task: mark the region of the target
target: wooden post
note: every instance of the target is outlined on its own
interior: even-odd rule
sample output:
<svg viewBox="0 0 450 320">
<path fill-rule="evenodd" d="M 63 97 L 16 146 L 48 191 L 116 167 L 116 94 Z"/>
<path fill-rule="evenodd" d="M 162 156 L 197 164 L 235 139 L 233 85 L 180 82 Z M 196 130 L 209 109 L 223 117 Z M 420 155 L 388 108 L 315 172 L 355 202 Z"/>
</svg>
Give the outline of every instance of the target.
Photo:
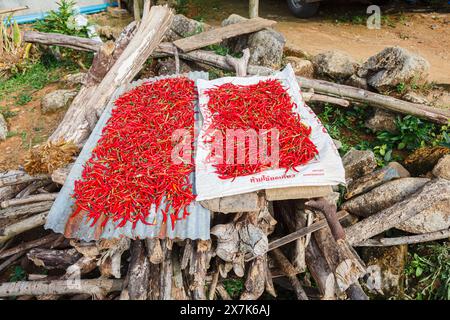
<svg viewBox="0 0 450 320">
<path fill-rule="evenodd" d="M 259 0 L 249 0 L 249 17 L 251 18 L 255 18 L 259 16 L 258 14 L 259 10 Z"/>
</svg>

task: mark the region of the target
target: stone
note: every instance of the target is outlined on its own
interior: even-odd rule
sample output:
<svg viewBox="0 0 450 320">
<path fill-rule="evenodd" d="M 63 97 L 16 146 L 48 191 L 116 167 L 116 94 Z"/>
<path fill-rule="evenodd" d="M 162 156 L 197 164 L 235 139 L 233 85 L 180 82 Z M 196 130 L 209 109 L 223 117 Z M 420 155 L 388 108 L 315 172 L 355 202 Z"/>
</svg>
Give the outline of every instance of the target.
<svg viewBox="0 0 450 320">
<path fill-rule="evenodd" d="M 249 64 L 267 67 L 275 69 L 279 69 L 281 67 L 284 48 L 286 41 L 282 34 L 270 28 L 267 28 L 251 34 L 243 35 L 224 41 L 223 45 L 229 48 L 234 52 L 239 52 L 248 47 L 250 51 L 250 55 Z M 225 26 L 233 24 L 246 20 L 247 19 L 236 14 L 232 14 L 222 22 L 222 26 Z"/>
<path fill-rule="evenodd" d="M 434 176 L 445 179 L 450 180 L 450 154 L 446 154 L 448 155 L 443 156 L 437 163 L 432 172 Z"/>
<path fill-rule="evenodd" d="M 174 17 L 170 28 L 164 37 L 164 41 L 168 41 L 171 42 L 181 38 L 191 36 L 198 33 L 208 30 L 210 26 L 206 24 L 187 17 L 181 14 L 174 15 Z"/>
<path fill-rule="evenodd" d="M 393 133 L 398 132 L 396 121 L 396 115 L 390 112 L 377 108 L 376 107 L 374 115 L 365 121 L 365 126 L 375 132 L 383 131 L 387 131 Z"/>
<path fill-rule="evenodd" d="M 359 64 L 349 55 L 347 53 L 335 50 L 331 50 L 319 54 L 314 57 L 312 61 L 314 65 L 315 71 L 318 75 L 338 81 L 342 81 L 347 79 L 351 77 L 356 71 Z"/>
<path fill-rule="evenodd" d="M 289 56 L 284 59 L 286 64 L 291 64 L 296 76 L 300 76 L 308 78 L 313 78 L 314 76 L 314 67 L 311 61 L 293 56 Z"/>
<path fill-rule="evenodd" d="M 369 86 L 368 88 L 367 80 L 364 78 L 358 77 L 358 76 L 354 74 L 347 80 L 345 84 L 351 86 L 359 88 L 366 90 L 368 90 Z"/>
<path fill-rule="evenodd" d="M 175 74 L 176 72 L 175 58 L 169 58 L 167 59 L 159 59 L 157 64 L 156 67 L 157 72 L 159 76 L 170 75 Z M 191 69 L 186 63 L 181 60 L 180 61 L 180 73 L 186 73 L 191 71 Z"/>
<path fill-rule="evenodd" d="M 83 84 L 86 77 L 86 73 L 80 72 L 79 73 L 71 74 L 66 75 L 63 79 L 63 82 L 67 85 L 71 87 Z"/>
<path fill-rule="evenodd" d="M 418 104 L 422 104 L 429 105 L 430 103 L 426 98 L 419 94 L 412 91 L 409 91 L 403 95 L 402 98 L 407 101 Z"/>
<path fill-rule="evenodd" d="M 289 57 L 287 56 L 292 56 L 309 60 L 313 57 L 309 54 L 309 53 L 299 47 L 294 45 L 291 43 L 286 43 L 283 51 L 284 55 L 284 56 Z"/>
<path fill-rule="evenodd" d="M 341 141 L 336 139 L 332 139 L 333 142 L 336 148 L 337 150 L 338 148 L 338 150 L 342 148 L 342 146 L 343 146 Z"/>
<path fill-rule="evenodd" d="M 408 249 L 408 245 L 400 245 L 402 246 L 380 247 L 367 247 L 362 249 L 362 258 L 367 267 L 367 273 L 364 281 L 367 288 L 374 296 L 382 296 L 386 298 L 394 297 L 398 297 L 403 294 L 404 284 L 404 270 L 407 259 Z"/>
<path fill-rule="evenodd" d="M 445 155 L 450 154 L 450 148 L 443 146 L 436 146 L 432 147 L 425 147 L 417 149 L 405 159 L 404 164 L 408 171 L 417 176 L 426 174 L 433 169 L 441 158 Z"/>
<path fill-rule="evenodd" d="M 41 103 L 41 110 L 44 114 L 56 111 L 63 108 L 67 107 L 71 101 L 77 94 L 77 90 L 67 90 L 57 90 L 49 93 L 42 98 Z"/>
<path fill-rule="evenodd" d="M 6 140 L 8 134 L 8 130 L 7 123 L 3 115 L 3 114 L 0 113 L 0 140 Z"/>
<path fill-rule="evenodd" d="M 342 159 L 345 171 L 346 179 L 348 184 L 355 179 L 356 179 L 373 171 L 377 166 L 375 156 L 373 152 L 368 150 L 361 150 L 351 149 L 344 155 Z"/>
<path fill-rule="evenodd" d="M 411 218 L 394 227 L 397 229 L 412 233 L 419 234 L 438 231 L 450 228 L 450 196 L 449 194 L 449 198 L 439 201 L 435 203 L 430 207 L 424 210 L 418 214 Z"/>
<path fill-rule="evenodd" d="M 416 84 L 425 83 L 427 79 L 430 66 L 429 62 L 424 58 L 405 49 L 400 47 L 388 47 L 370 58 L 357 70 L 357 75 L 362 78 L 367 78 L 368 85 L 380 92 L 395 88 L 398 84 L 408 84 L 412 83 Z"/>
</svg>

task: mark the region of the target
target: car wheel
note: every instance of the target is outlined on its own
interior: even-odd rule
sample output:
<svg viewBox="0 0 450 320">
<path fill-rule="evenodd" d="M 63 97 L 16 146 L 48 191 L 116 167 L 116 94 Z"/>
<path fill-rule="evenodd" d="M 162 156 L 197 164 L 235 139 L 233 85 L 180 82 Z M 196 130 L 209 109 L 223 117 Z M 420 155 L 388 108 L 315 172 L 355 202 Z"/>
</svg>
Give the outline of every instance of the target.
<svg viewBox="0 0 450 320">
<path fill-rule="evenodd" d="M 315 2 L 310 2 L 308 3 L 304 0 L 287 0 L 287 3 L 290 10 L 296 17 L 301 18 L 308 18 L 312 16 L 317 13 L 319 6 L 319 1 Z"/>
</svg>

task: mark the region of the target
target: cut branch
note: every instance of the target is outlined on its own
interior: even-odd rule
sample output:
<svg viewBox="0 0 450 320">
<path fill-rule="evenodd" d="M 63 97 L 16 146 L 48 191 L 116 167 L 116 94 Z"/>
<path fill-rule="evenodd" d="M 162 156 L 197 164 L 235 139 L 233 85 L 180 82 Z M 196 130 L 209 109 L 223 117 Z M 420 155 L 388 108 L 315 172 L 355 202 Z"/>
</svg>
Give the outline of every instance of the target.
<svg viewBox="0 0 450 320">
<path fill-rule="evenodd" d="M 46 33 L 34 31 L 25 31 L 23 35 L 24 42 L 34 43 L 38 43 L 44 45 L 61 46 L 83 51 L 91 51 L 95 52 L 99 50 L 103 43 L 89 38 L 85 38 L 54 33 Z"/>
<path fill-rule="evenodd" d="M 366 247 L 373 247 L 394 246 L 408 244 L 413 244 L 426 242 L 438 240 L 445 239 L 450 237 L 450 229 L 443 230 L 427 233 L 411 236 L 407 236 L 391 238 L 372 239 L 368 239 L 364 241 L 357 243 L 353 244 L 353 246 Z"/>
</svg>

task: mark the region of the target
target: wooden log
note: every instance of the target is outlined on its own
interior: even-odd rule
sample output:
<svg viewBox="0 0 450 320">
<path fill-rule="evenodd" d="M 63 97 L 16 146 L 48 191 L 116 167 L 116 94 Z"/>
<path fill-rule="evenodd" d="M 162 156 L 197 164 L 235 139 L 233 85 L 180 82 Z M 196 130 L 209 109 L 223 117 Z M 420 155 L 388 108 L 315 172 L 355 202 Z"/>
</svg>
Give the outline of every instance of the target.
<svg viewBox="0 0 450 320">
<path fill-rule="evenodd" d="M 25 10 L 29 8 L 28 6 L 19 6 L 17 7 L 10 8 L 4 9 L 0 9 L 0 15 L 4 15 L 3 14 L 15 12 Z"/>
<path fill-rule="evenodd" d="M 369 298 L 365 293 L 359 284 L 360 283 L 354 283 L 346 290 L 347 296 L 350 300 L 369 300 Z"/>
<path fill-rule="evenodd" d="M 144 244 L 142 240 L 134 240 L 131 245 L 131 259 L 128 271 L 128 292 L 130 300 L 146 300 L 148 295 L 149 277 L 150 267 L 150 263 L 145 253 Z"/>
<path fill-rule="evenodd" d="M 8 268 L 12 265 L 25 254 L 23 252 L 19 252 L 11 256 L 6 260 L 0 264 L 0 272 Z"/>
<path fill-rule="evenodd" d="M 302 92 L 302 97 L 305 102 L 314 101 L 320 102 L 329 103 L 337 105 L 344 107 L 348 107 L 351 103 L 347 100 L 339 98 L 314 93 L 313 90 L 311 90 L 307 92 Z"/>
<path fill-rule="evenodd" d="M 334 275 L 318 246 L 315 239 L 311 239 L 306 249 L 306 263 L 309 271 L 316 282 L 322 295 L 322 300 L 336 300 L 335 289 L 336 283 Z"/>
<path fill-rule="evenodd" d="M 28 295 L 34 296 L 54 294 L 57 295 L 86 293 L 91 294 L 102 294 L 121 290 L 122 288 L 123 280 L 119 279 L 110 280 L 108 279 L 90 279 L 88 280 L 84 280 L 70 281 L 66 280 L 48 281 L 24 281 L 5 283 L 0 284 L 0 297 L 10 297 Z"/>
<path fill-rule="evenodd" d="M 222 299 L 223 300 L 232 300 L 232 299 L 222 284 L 218 284 L 216 290 L 219 295 Z"/>
<path fill-rule="evenodd" d="M 41 246 L 45 245 L 54 241 L 60 237 L 60 235 L 53 233 L 38 239 L 31 241 L 19 244 L 18 246 L 0 252 L 0 259 L 22 252 L 22 253 L 30 249 Z"/>
<path fill-rule="evenodd" d="M 303 186 L 301 187 L 290 187 L 269 189 L 265 189 L 265 193 L 267 201 L 273 201 L 293 199 L 309 199 L 315 197 L 320 197 L 329 195 L 332 191 L 332 186 Z"/>
<path fill-rule="evenodd" d="M 149 261 L 153 264 L 158 264 L 162 262 L 164 258 L 163 253 L 159 239 L 146 239 L 146 244 L 148 255 Z"/>
<path fill-rule="evenodd" d="M 266 274 L 264 265 L 266 262 L 265 256 L 260 256 L 251 262 L 251 264 L 247 272 L 247 277 L 244 285 L 245 291 L 240 295 L 240 300 L 257 300 L 264 292 L 266 280 L 265 278 Z"/>
<path fill-rule="evenodd" d="M 18 222 L 0 229 L 0 244 L 1 244 L 15 236 L 24 232 L 35 228 L 44 225 L 46 218 L 48 214 L 48 211 L 30 217 L 22 220 Z"/>
<path fill-rule="evenodd" d="M 59 168 L 52 172 L 51 176 L 51 180 L 56 183 L 60 185 L 63 185 L 67 177 L 68 176 L 73 165 L 74 164 L 69 164 L 68 166 L 61 168 Z"/>
<path fill-rule="evenodd" d="M 91 51 L 95 52 L 99 50 L 103 43 L 89 38 L 85 38 L 54 33 L 48 33 L 33 31 L 25 31 L 23 35 L 23 41 L 31 43 L 38 43 L 44 45 L 50 45 L 61 46 L 83 51 Z"/>
<path fill-rule="evenodd" d="M 222 197 L 209 200 L 200 201 L 200 204 L 207 209 L 214 212 L 228 213 L 241 212 L 249 212 L 261 210 L 260 209 L 259 195 L 255 192 L 251 192 L 237 195 Z"/>
<path fill-rule="evenodd" d="M 21 216 L 44 212 L 49 210 L 53 204 L 53 201 L 42 201 L 35 203 L 27 204 L 20 206 L 7 208 L 0 211 L 0 219 L 16 219 L 21 217 Z"/>
<path fill-rule="evenodd" d="M 207 240 L 196 240 L 196 248 L 192 255 L 190 264 L 189 273 L 193 280 L 190 283 L 190 291 L 192 292 L 192 296 L 194 300 L 206 300 L 205 284 L 206 286 L 206 277 L 210 259 L 212 254 L 210 251 L 211 249 L 211 241 Z"/>
<path fill-rule="evenodd" d="M 298 82 L 303 90 L 312 88 L 316 92 L 321 94 L 330 95 L 356 102 L 369 104 L 370 106 L 377 107 L 390 111 L 392 111 L 403 114 L 409 114 L 434 122 L 442 124 L 447 124 L 450 117 L 450 111 L 443 109 L 430 107 L 422 104 L 417 104 L 397 99 L 392 97 L 345 85 L 337 84 L 322 80 L 315 80 L 302 77 L 297 77 Z"/>
<path fill-rule="evenodd" d="M 59 269 L 65 269 L 79 260 L 82 256 L 74 249 L 60 250 L 44 249 L 40 248 L 36 248 L 30 250 L 27 254 L 27 258 L 33 262 L 36 266 L 44 268 L 48 270 Z"/>
<path fill-rule="evenodd" d="M 298 300 L 309 300 L 300 282 L 297 277 L 297 272 L 289 261 L 284 255 L 280 249 L 274 249 L 271 253 L 274 259 L 278 265 L 281 270 L 285 273 L 292 285 L 296 294 Z"/>
<path fill-rule="evenodd" d="M 352 245 L 359 247 L 373 247 L 394 246 L 408 244 L 414 244 L 433 241 L 445 239 L 450 237 L 450 229 L 443 230 L 411 236 L 407 236 L 388 238 L 372 239 L 368 239 L 361 242 L 355 243 Z"/>
<path fill-rule="evenodd" d="M 51 181 L 50 179 L 46 179 L 42 180 L 39 180 L 31 182 L 31 184 L 30 184 L 21 190 L 15 197 L 17 199 L 23 198 L 28 196 L 39 191 L 39 189 L 48 185 L 52 182 Z"/>
<path fill-rule="evenodd" d="M 250 56 L 250 50 L 247 48 L 243 50 L 243 54 L 241 58 L 236 58 L 229 55 L 226 56 L 226 59 L 227 63 L 233 67 L 235 71 L 237 77 L 245 77 L 247 74 L 247 69 Z"/>
<path fill-rule="evenodd" d="M 0 207 L 4 209 L 5 208 L 7 208 L 11 206 L 16 206 L 24 204 L 47 201 L 51 201 L 55 200 L 58 194 L 59 193 L 51 193 L 47 194 L 44 194 L 32 195 L 18 199 L 5 200 L 0 203 Z M 29 212 L 32 213 L 34 212 Z M 1 217 L 1 212 L 0 215 Z"/>
<path fill-rule="evenodd" d="M 195 35 L 177 40 L 173 42 L 182 52 L 187 52 L 202 48 L 210 45 L 219 43 L 227 39 L 241 35 L 255 32 L 272 26 L 276 24 L 276 21 L 259 18 L 255 18 L 253 19 L 247 19 L 241 22 L 205 31 Z"/>
<path fill-rule="evenodd" d="M 419 190 L 409 197 L 397 203 L 392 206 L 377 213 L 345 229 L 346 237 L 350 244 L 359 243 L 393 227 L 398 224 L 414 216 L 432 205 L 436 202 L 446 198 L 450 192 L 450 181 L 438 178 L 427 183 Z"/>
<path fill-rule="evenodd" d="M 12 171 L 7 173 L 0 176 L 0 187 L 17 185 L 20 184 L 25 183 L 29 183 L 38 180 L 45 180 L 49 178 L 49 176 L 47 175 L 41 175 L 31 176 L 26 173 L 22 171 Z"/>
<path fill-rule="evenodd" d="M 251 19 L 259 16 L 258 11 L 259 13 L 259 0 L 249 0 L 249 16 Z"/>
</svg>

